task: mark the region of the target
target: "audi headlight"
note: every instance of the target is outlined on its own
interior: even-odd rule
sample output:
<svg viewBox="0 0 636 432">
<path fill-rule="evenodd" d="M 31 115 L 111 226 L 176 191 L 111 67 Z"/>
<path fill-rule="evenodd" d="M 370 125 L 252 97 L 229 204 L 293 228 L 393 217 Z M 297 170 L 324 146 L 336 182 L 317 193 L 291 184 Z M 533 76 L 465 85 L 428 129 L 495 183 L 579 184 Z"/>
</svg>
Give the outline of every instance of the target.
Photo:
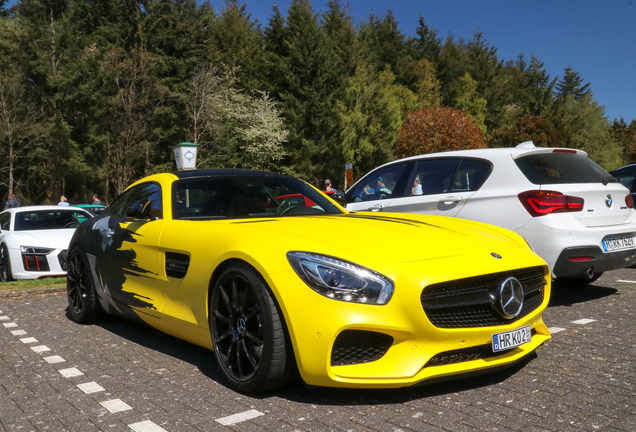
<svg viewBox="0 0 636 432">
<path fill-rule="evenodd" d="M 53 251 L 56 249 L 48 248 L 42 248 L 25 246 L 21 246 L 20 249 L 22 254 L 48 254 Z"/>
<path fill-rule="evenodd" d="M 394 288 L 393 282 L 388 278 L 367 268 L 345 261 L 328 256 L 304 252 L 287 252 L 287 257 L 292 267 L 301 279 L 313 290 L 326 297 L 337 300 L 353 303 L 357 303 L 383 305 L 388 303 L 391 298 Z"/>
</svg>

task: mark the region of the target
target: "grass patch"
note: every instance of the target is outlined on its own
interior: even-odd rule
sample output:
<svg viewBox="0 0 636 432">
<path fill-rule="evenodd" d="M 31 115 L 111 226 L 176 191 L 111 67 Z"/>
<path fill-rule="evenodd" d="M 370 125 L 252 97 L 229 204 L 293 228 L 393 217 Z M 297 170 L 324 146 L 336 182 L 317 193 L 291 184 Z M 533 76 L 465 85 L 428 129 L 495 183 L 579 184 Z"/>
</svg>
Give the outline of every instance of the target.
<svg viewBox="0 0 636 432">
<path fill-rule="evenodd" d="M 56 278 L 49 278 L 26 280 L 18 280 L 9 282 L 5 282 L 0 284 L 0 292 L 12 291 L 27 290 L 42 288 L 57 287 L 66 285 L 66 277 L 58 277 Z"/>
</svg>

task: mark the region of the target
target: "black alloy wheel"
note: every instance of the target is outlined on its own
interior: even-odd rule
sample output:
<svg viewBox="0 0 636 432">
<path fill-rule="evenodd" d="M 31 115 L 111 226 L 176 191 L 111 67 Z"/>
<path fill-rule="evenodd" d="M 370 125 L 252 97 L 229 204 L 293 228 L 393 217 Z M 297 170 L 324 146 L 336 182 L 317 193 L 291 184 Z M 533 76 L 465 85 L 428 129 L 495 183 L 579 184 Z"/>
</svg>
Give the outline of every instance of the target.
<svg viewBox="0 0 636 432">
<path fill-rule="evenodd" d="M 275 303 L 264 282 L 253 268 L 243 263 L 236 263 L 227 267 L 216 280 L 210 299 L 210 324 L 215 354 L 224 376 L 237 390 L 247 393 L 256 393 L 274 390 L 288 383 L 297 372 L 293 351 L 285 327 Z"/>
<path fill-rule="evenodd" d="M 82 323 L 88 323 L 100 319 L 103 313 L 102 309 L 98 302 L 93 282 L 85 253 L 78 247 L 74 247 L 71 251 L 68 258 L 67 285 L 68 312 L 70 316 L 75 322 Z"/>
<path fill-rule="evenodd" d="M 12 280 L 12 275 L 9 255 L 8 250 L 6 244 L 2 244 L 0 248 L 0 282 L 7 282 Z"/>
</svg>

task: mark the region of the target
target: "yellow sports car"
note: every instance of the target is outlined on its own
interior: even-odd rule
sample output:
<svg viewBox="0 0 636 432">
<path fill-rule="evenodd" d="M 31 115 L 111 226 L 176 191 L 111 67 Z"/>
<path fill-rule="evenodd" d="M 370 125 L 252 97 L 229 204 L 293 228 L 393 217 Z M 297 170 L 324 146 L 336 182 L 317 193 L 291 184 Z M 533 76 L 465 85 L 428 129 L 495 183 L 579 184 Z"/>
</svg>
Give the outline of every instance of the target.
<svg viewBox="0 0 636 432">
<path fill-rule="evenodd" d="M 402 387 L 461 374 L 490 371 L 519 361 L 551 337 L 541 317 L 550 297 L 550 273 L 546 264 L 519 235 L 502 228 L 453 218 L 399 214 L 349 213 L 327 196 L 301 180 L 272 173 L 238 170 L 196 170 L 154 175 L 134 183 L 103 212 L 80 225 L 69 245 L 67 287 L 70 317 L 81 324 L 98 319 L 103 313 L 118 314 L 143 322 L 166 333 L 213 350 L 222 373 L 232 387 L 246 393 L 274 390 L 299 376 L 309 385 L 339 387 Z"/>
</svg>

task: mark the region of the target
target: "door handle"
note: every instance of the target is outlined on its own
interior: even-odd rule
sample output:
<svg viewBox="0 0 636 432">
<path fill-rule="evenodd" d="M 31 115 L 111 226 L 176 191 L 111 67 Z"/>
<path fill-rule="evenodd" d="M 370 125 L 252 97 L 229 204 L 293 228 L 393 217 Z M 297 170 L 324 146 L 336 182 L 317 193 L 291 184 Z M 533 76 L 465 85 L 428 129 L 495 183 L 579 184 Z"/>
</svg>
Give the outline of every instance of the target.
<svg viewBox="0 0 636 432">
<path fill-rule="evenodd" d="M 104 237 L 108 237 L 108 238 L 112 237 L 115 233 L 114 231 L 110 229 L 105 229 L 107 230 L 102 230 L 101 233 Z"/>
<path fill-rule="evenodd" d="M 375 212 L 384 210 L 387 206 L 383 204 L 377 204 L 379 205 L 375 205 L 369 208 L 368 210 Z"/>
<path fill-rule="evenodd" d="M 449 196 L 439 200 L 438 202 L 442 204 L 449 205 L 460 202 L 461 201 L 461 197 L 453 196 Z"/>
</svg>

